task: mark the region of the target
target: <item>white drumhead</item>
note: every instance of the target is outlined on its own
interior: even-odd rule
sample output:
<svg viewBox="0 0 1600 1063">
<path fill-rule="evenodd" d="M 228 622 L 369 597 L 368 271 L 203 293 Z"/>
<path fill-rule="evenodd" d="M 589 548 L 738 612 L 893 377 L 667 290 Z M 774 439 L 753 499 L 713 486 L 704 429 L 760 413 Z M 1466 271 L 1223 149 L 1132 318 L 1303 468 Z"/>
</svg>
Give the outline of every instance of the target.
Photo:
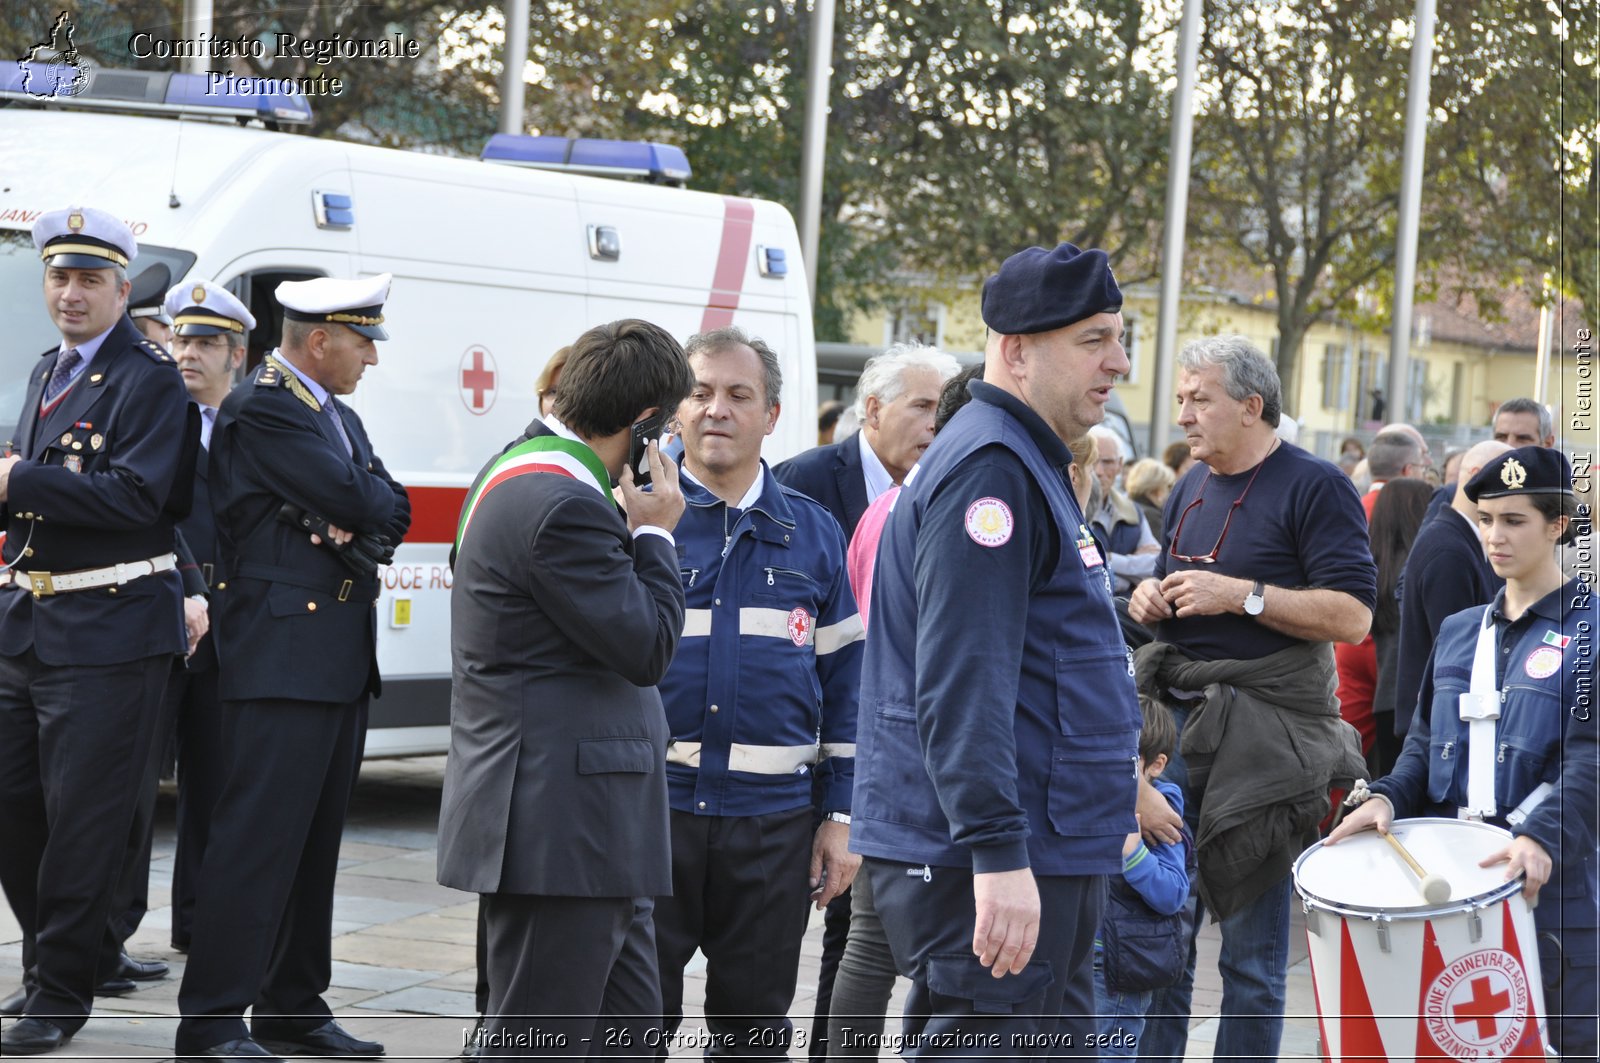
<svg viewBox="0 0 1600 1063">
<path fill-rule="evenodd" d="M 1482 900 L 1494 894 L 1514 892 L 1518 884 L 1505 881 L 1505 862 L 1484 869 L 1477 863 L 1504 848 L 1511 840 L 1510 833 L 1496 826 L 1460 820 L 1427 818 L 1395 821 L 1391 830 L 1427 873 L 1442 875 L 1452 887 L 1447 903 L 1432 906 L 1424 900 L 1417 877 L 1398 852 L 1375 831 L 1364 832 L 1332 846 L 1319 842 L 1299 857 L 1294 870 L 1296 888 L 1306 899 L 1335 907 L 1388 912 L 1433 911 L 1471 900 Z"/>
</svg>

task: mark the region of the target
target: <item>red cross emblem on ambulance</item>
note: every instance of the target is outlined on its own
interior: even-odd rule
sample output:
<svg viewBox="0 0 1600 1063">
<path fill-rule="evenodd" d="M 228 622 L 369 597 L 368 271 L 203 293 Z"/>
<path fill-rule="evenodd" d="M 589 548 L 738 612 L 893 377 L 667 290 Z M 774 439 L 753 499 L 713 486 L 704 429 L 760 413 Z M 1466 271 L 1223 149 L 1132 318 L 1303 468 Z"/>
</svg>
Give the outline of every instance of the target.
<svg viewBox="0 0 1600 1063">
<path fill-rule="evenodd" d="M 475 344 L 463 354 L 458 375 L 458 390 L 463 402 L 473 415 L 483 415 L 493 406 L 497 391 L 498 376 L 492 354 L 484 347 Z"/>
</svg>

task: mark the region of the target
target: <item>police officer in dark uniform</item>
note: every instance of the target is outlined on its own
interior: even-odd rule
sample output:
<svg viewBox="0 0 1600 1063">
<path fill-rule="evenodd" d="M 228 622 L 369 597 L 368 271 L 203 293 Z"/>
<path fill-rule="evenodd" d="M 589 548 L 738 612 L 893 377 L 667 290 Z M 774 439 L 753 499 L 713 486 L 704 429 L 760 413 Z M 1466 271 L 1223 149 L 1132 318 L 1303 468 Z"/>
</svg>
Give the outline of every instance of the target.
<svg viewBox="0 0 1600 1063">
<path fill-rule="evenodd" d="M 193 923 L 190 957 L 182 986 L 176 1046 L 180 1057 L 272 1058 L 271 1052 L 364 1058 L 382 1055 L 383 1045 L 354 1037 L 334 1021 L 321 995 L 330 984 L 332 907 L 340 837 L 363 750 L 369 697 L 380 690 L 375 652 L 378 569 L 410 525 L 410 502 L 374 453 L 358 415 L 334 397 L 352 392 L 366 366 L 376 364 L 388 275 L 356 280 L 319 279 L 281 284 L 275 293 L 284 310 L 283 345 L 223 401 L 210 441 L 209 472 L 221 563 L 213 594 L 229 773 L 212 820 Z M 241 1015 L 253 1008 L 249 1031 Z"/>
<path fill-rule="evenodd" d="M 179 283 L 165 295 L 165 308 L 173 323 L 172 352 L 201 416 L 201 448 L 197 457 L 193 509 L 179 527 L 194 556 L 200 585 L 207 590 L 219 579 L 215 519 L 211 506 L 209 454 L 216 417 L 245 357 L 245 340 L 257 322 L 246 306 L 228 290 L 210 281 Z M 175 722 L 178 748 L 177 838 L 172 881 L 171 943 L 176 950 L 188 951 L 199 873 L 209 833 L 210 816 L 225 780 L 217 658 L 214 638 L 202 638 L 184 666 L 175 670 L 168 690 L 167 707 Z"/>
<path fill-rule="evenodd" d="M 1129 654 L 1120 634 L 1108 573 L 1068 481 L 1069 445 L 1100 420 L 1116 379 L 1130 367 L 1122 343 L 1121 295 L 1103 252 L 1064 245 L 1015 254 L 985 286 L 982 307 L 990 335 L 982 381 L 970 384 L 972 399 L 939 434 L 907 482 L 880 542 L 862 684 L 852 833 L 897 964 L 915 980 L 904 1023 L 908 1049 L 919 1055 L 1096 1056 L 1086 1040 L 1093 1031 L 1092 956 L 1107 874 L 1119 870 L 1122 842 L 1135 826 L 1138 709 Z"/>
<path fill-rule="evenodd" d="M 179 376 L 168 353 L 142 337 L 125 312 L 130 287 L 125 272 L 138 247 L 125 223 L 93 208 L 70 208 L 41 215 L 32 231 L 45 263 L 45 303 L 63 338 L 32 374 L 8 456 L 0 459 L 0 492 L 6 531 L 0 587 L 0 883 L 22 929 L 26 1017 L 0 1033 L 0 1054 L 46 1053 L 67 1042 L 89 1016 L 99 954 L 132 824 L 133 809 L 172 658 L 186 651 L 182 589 L 176 572 L 175 523 L 188 510 L 197 433 Z"/>
</svg>

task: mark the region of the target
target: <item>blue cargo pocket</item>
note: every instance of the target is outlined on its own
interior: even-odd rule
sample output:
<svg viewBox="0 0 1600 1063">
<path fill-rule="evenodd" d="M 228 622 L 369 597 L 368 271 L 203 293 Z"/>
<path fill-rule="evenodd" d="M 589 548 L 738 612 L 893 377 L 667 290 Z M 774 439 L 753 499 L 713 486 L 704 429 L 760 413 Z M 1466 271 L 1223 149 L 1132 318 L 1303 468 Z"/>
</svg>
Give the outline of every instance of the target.
<svg viewBox="0 0 1600 1063">
<path fill-rule="evenodd" d="M 1057 651 L 1055 660 L 1058 725 L 1063 736 L 1078 737 L 1138 733 L 1142 725 L 1132 678 L 1131 657 L 1124 646 Z"/>
<path fill-rule="evenodd" d="M 989 970 L 981 965 L 973 953 L 929 954 L 926 960 L 926 980 L 931 993 L 971 1003 L 973 1011 L 982 1014 L 1041 1014 L 1045 994 L 1054 981 L 1050 963 L 1035 958 L 1018 974 L 995 978 Z"/>
<path fill-rule="evenodd" d="M 1137 757 L 1131 755 L 1119 756 L 1112 753 L 1089 754 L 1056 752 L 1053 756 L 1048 795 L 1048 810 L 1052 828 L 1059 835 L 1080 837 L 1130 834 L 1138 828 L 1134 813 L 1137 797 Z"/>
<path fill-rule="evenodd" d="M 582 775 L 613 773 L 653 774 L 659 758 L 651 739 L 639 737 L 616 737 L 581 740 L 578 744 L 578 773 Z"/>
</svg>

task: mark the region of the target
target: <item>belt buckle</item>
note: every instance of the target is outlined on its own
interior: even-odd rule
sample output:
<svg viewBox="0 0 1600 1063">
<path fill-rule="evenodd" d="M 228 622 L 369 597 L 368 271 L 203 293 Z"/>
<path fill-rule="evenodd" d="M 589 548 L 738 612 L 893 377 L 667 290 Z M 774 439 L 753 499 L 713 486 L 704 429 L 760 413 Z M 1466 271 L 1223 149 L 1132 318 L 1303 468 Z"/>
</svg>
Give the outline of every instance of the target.
<svg viewBox="0 0 1600 1063">
<path fill-rule="evenodd" d="M 30 572 L 28 576 L 34 597 L 37 598 L 43 596 L 52 595 L 56 593 L 51 572 Z"/>
<path fill-rule="evenodd" d="M 338 602 L 346 602 L 353 587 L 353 581 L 349 579 L 345 579 L 342 583 L 337 598 Z"/>
</svg>

